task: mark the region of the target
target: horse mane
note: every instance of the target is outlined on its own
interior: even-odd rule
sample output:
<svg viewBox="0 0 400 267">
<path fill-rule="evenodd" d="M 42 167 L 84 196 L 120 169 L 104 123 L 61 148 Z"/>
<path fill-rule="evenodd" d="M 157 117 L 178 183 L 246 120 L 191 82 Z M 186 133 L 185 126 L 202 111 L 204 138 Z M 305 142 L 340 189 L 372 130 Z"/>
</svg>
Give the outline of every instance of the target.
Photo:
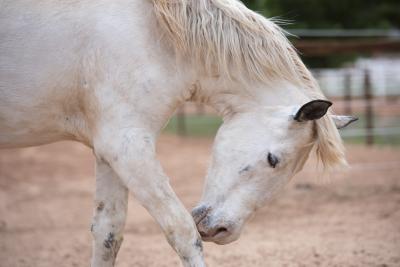
<svg viewBox="0 0 400 267">
<path fill-rule="evenodd" d="M 233 77 L 233 70 L 239 70 L 251 79 L 268 83 L 274 80 L 286 80 L 302 89 L 310 99 L 321 99 L 325 98 L 313 76 L 303 63 L 294 48 L 285 36 L 285 32 L 272 21 L 250 10 L 237 0 L 152 0 L 155 14 L 161 27 L 165 30 L 166 35 L 178 52 L 190 57 L 203 66 L 206 71 L 226 74 L 229 77 Z M 325 116 L 315 122 L 316 137 L 315 141 L 316 153 L 325 168 L 329 169 L 336 165 L 346 165 L 342 141 L 333 121 L 329 116 Z"/>
</svg>

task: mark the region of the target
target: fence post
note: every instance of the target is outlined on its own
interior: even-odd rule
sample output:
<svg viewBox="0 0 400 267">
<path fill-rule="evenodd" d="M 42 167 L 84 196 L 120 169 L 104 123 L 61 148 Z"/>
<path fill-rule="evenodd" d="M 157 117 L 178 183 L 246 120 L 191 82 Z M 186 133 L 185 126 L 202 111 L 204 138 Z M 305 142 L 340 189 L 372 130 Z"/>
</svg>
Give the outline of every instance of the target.
<svg viewBox="0 0 400 267">
<path fill-rule="evenodd" d="M 177 117 L 177 132 L 179 136 L 186 136 L 187 132 L 185 118 L 185 114 L 184 105 L 182 105 L 178 110 L 176 117 Z"/>
<path fill-rule="evenodd" d="M 202 115 L 200 116 L 204 115 L 205 111 L 204 104 L 202 103 L 196 103 L 196 109 L 197 115 Z"/>
<path fill-rule="evenodd" d="M 371 84 L 369 70 L 365 68 L 364 75 L 364 91 L 365 107 L 366 125 L 365 123 L 366 137 L 366 144 L 371 146 L 374 142 L 373 129 L 373 108 L 372 104 L 373 96 L 371 88 Z"/>
<path fill-rule="evenodd" d="M 344 99 L 345 101 L 344 114 L 352 114 L 352 109 L 351 105 L 352 97 L 351 78 L 351 74 L 349 69 L 346 69 L 345 73 L 344 82 Z"/>
</svg>

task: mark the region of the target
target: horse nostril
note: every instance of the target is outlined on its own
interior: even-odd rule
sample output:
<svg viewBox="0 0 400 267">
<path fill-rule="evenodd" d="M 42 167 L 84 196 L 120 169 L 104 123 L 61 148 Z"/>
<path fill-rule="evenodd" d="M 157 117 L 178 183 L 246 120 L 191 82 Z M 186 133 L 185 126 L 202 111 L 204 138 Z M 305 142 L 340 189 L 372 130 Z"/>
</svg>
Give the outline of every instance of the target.
<svg viewBox="0 0 400 267">
<path fill-rule="evenodd" d="M 206 206 L 201 206 L 192 210 L 192 217 L 193 217 L 196 224 L 198 224 L 206 217 L 208 212 L 209 212 L 211 208 Z"/>
<path fill-rule="evenodd" d="M 227 232 L 228 232 L 228 229 L 225 227 L 221 227 L 217 228 L 217 229 L 214 235 L 216 235 L 220 233 Z"/>
</svg>

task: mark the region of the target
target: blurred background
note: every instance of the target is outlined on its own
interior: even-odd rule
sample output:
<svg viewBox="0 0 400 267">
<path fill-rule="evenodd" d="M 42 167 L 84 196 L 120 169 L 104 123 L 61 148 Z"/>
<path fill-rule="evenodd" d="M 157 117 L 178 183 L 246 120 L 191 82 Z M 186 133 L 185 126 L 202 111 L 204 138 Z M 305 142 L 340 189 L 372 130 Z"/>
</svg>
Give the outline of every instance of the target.
<svg viewBox="0 0 400 267">
<path fill-rule="evenodd" d="M 342 131 L 342 135 L 347 142 L 386 145 L 400 145 L 400 104 L 399 100 L 400 90 L 400 1 L 394 0 L 369 1 L 357 0 L 339 0 L 335 1 L 307 0 L 302 1 L 284 0 L 249 0 L 243 2 L 250 8 L 269 18 L 274 18 L 288 32 L 288 36 L 301 55 L 305 63 L 313 72 L 326 96 L 334 102 L 334 110 L 338 113 L 357 115 L 361 119 L 353 128 Z M 182 135 L 209 136 L 214 134 L 222 121 L 214 116 L 212 110 L 189 104 L 183 108 L 167 127 L 166 131 Z"/>
<path fill-rule="evenodd" d="M 204 243 L 207 266 L 230 267 L 266 266 L 287 267 L 347 266 L 400 267 L 400 43 L 400 0 L 256 0 L 243 2 L 252 9 L 268 17 L 275 17 L 290 34 L 288 36 L 318 80 L 323 91 L 334 103 L 334 111 L 339 114 L 353 114 L 361 119 L 341 132 L 346 144 L 350 169 L 336 171 L 323 177 L 317 175 L 315 158 L 311 157 L 304 168 L 278 197 L 261 210 L 247 225 L 239 241 L 223 246 Z M 90 228 L 95 184 L 94 173 L 94 157 L 88 148 L 73 142 L 61 142 L 32 148 L 0 150 L 0 267 L 47 267 L 88 266 L 91 252 L 91 239 Z M 208 107 L 189 103 L 178 110 L 161 135 L 157 148 L 158 155 L 175 191 L 190 211 L 200 198 L 214 136 L 222 120 Z M 179 266 L 179 259 L 166 242 L 158 226 L 143 208 L 130 196 L 125 236 L 117 261 L 117 266 Z"/>
</svg>

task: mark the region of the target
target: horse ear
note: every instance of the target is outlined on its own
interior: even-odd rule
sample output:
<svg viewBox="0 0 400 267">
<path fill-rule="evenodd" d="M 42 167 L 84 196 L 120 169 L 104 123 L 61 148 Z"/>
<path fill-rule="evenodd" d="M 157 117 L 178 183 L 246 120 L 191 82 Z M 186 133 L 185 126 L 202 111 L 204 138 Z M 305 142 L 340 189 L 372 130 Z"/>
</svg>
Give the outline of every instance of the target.
<svg viewBox="0 0 400 267">
<path fill-rule="evenodd" d="M 333 120 L 337 128 L 337 129 L 341 129 L 347 126 L 353 122 L 357 121 L 359 119 L 356 117 L 350 116 L 346 116 L 330 115 L 330 116 Z"/>
<path fill-rule="evenodd" d="M 332 104 L 330 101 L 324 100 L 313 100 L 305 104 L 298 110 L 294 116 L 294 120 L 300 122 L 319 119 L 325 115 L 327 113 L 328 109 Z"/>
</svg>

